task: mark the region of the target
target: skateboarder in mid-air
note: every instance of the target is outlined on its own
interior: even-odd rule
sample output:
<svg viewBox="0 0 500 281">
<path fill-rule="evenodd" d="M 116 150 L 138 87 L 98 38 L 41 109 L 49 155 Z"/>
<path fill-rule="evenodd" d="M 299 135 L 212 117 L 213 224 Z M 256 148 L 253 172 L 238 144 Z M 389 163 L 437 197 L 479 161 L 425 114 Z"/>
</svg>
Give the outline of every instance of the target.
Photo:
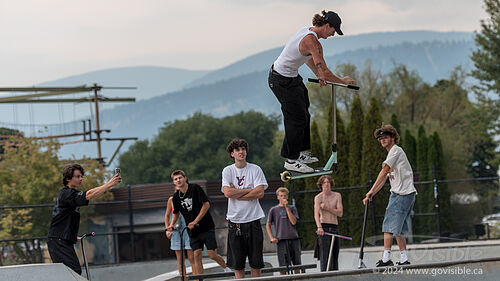
<svg viewBox="0 0 500 281">
<path fill-rule="evenodd" d="M 308 151 L 310 147 L 310 120 L 308 92 L 298 72 L 299 67 L 305 63 L 319 79 L 322 86 L 326 85 L 326 81 L 344 84 L 354 84 L 354 80 L 348 76 L 341 78 L 332 73 L 326 65 L 323 55 L 323 49 L 318 39 L 331 37 L 336 33 L 344 35 L 340 28 L 341 20 L 337 13 L 331 11 L 327 12 L 322 11 L 322 15 L 315 14 L 312 21 L 313 27 L 305 27 L 289 39 L 280 55 L 271 67 L 268 80 L 269 86 L 280 103 L 283 115 L 285 135 L 280 155 L 286 159 L 284 166 L 286 170 L 304 173 L 311 173 L 315 170 L 306 164 L 317 162 L 318 158 L 310 155 Z"/>
</svg>

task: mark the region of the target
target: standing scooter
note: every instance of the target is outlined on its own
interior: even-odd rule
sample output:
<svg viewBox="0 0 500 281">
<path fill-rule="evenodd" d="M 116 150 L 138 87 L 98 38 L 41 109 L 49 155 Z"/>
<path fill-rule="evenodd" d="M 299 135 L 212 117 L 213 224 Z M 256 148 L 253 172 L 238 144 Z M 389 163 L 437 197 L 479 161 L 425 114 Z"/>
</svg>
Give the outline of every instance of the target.
<svg viewBox="0 0 500 281">
<path fill-rule="evenodd" d="M 371 199 L 371 197 L 369 201 L 368 199 L 365 205 L 364 216 L 362 232 L 361 243 L 360 247 L 359 260 L 358 269 L 366 268 L 366 266 L 363 261 L 364 253 L 364 244 L 365 240 L 366 228 L 368 213 L 368 206 L 370 203 Z"/>
<path fill-rule="evenodd" d="M 334 245 L 335 243 L 335 239 L 336 237 L 347 240 L 352 240 L 352 237 L 345 236 L 337 234 L 330 233 L 328 232 L 324 232 L 324 235 L 328 235 L 331 236 L 331 240 L 329 254 L 328 258 L 326 271 L 330 271 L 330 267 L 333 250 Z"/>
<path fill-rule="evenodd" d="M 325 175 L 333 173 L 337 173 L 338 169 L 337 154 L 336 129 L 336 87 L 342 87 L 354 90 L 359 90 L 361 87 L 354 85 L 344 84 L 329 82 L 325 82 L 332 87 L 332 118 L 333 136 L 332 153 L 328 161 L 323 168 L 318 169 L 314 169 L 314 172 L 310 173 L 301 173 L 287 170 L 279 174 L 283 182 L 287 182 L 290 180 L 312 177 L 321 175 Z M 318 79 L 309 78 L 308 81 L 315 83 L 320 83 Z"/>
<path fill-rule="evenodd" d="M 180 232 L 181 248 L 181 275 L 182 279 L 180 280 L 184 281 L 185 279 L 185 273 L 184 266 L 185 268 L 184 259 L 185 259 L 184 254 L 185 251 L 184 246 L 185 248 L 183 236 L 184 235 L 184 231 L 188 229 L 187 225 L 186 227 L 185 225 Z M 186 271 L 187 273 L 187 268 Z"/>
<path fill-rule="evenodd" d="M 89 270 L 88 263 L 86 257 L 84 246 L 84 239 L 88 236 L 95 236 L 95 232 L 89 232 L 91 233 L 87 233 L 78 238 L 79 239 L 80 239 L 82 251 L 82 256 L 83 256 L 86 273 L 87 279 L 90 281 L 91 281 L 91 278 Z"/>
</svg>

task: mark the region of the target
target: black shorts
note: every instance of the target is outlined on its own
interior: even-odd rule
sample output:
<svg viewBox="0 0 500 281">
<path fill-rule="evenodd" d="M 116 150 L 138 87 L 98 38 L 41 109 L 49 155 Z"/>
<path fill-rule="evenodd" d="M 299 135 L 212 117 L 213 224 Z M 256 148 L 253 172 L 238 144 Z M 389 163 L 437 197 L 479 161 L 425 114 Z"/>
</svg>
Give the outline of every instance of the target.
<svg viewBox="0 0 500 281">
<path fill-rule="evenodd" d="M 217 249 L 217 244 L 216 240 L 215 231 L 216 230 L 212 229 L 208 231 L 204 231 L 200 233 L 196 236 L 191 236 L 190 239 L 190 245 L 193 251 L 199 249 L 203 249 L 204 244 L 208 250 L 213 250 Z"/>
<path fill-rule="evenodd" d="M 301 247 L 299 239 L 284 239 L 278 241 L 277 247 L 277 251 L 279 266 L 296 265 L 301 265 Z"/>
<path fill-rule="evenodd" d="M 227 266 L 235 270 L 241 270 L 245 268 L 246 257 L 248 257 L 249 264 L 251 268 L 256 269 L 264 268 L 264 264 L 262 252 L 263 252 L 263 232 L 259 219 L 248 223 L 237 224 L 229 222 L 228 225 L 227 261 Z"/>
<path fill-rule="evenodd" d="M 82 270 L 72 242 L 66 240 L 55 238 L 48 238 L 47 244 L 50 257 L 54 263 L 62 263 L 77 273 L 81 275 L 82 274 Z"/>
</svg>

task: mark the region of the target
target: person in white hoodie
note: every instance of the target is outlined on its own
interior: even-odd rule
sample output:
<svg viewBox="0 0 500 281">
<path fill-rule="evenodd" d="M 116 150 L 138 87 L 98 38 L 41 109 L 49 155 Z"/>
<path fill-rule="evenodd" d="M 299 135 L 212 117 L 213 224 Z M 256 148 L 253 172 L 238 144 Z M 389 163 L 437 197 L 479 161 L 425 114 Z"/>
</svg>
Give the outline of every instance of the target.
<svg viewBox="0 0 500 281">
<path fill-rule="evenodd" d="M 363 204 L 367 204 L 368 200 L 372 200 L 373 196 L 383 187 L 387 179 L 390 179 L 391 192 L 382 227 L 382 231 L 384 234 L 384 251 L 382 259 L 377 262 L 376 267 L 393 266 L 390 253 L 393 241 L 393 236 L 396 236 L 396 240 L 400 250 L 400 260 L 396 265 L 406 265 L 410 264 L 406 249 L 406 237 L 408 233 L 411 218 L 410 216 L 415 201 L 416 191 L 413 180 L 413 171 L 405 153 L 402 148 L 397 145 L 399 143 L 400 137 L 396 129 L 390 125 L 383 125 L 374 131 L 374 135 L 381 144 L 388 152 L 387 158 L 386 158 L 374 184 L 363 200 Z"/>
<path fill-rule="evenodd" d="M 313 26 L 304 27 L 289 39 L 280 55 L 271 67 L 268 79 L 268 84 L 281 105 L 285 130 L 285 134 L 280 155 L 286 159 L 284 165 L 285 169 L 302 173 L 310 173 L 315 170 L 306 164 L 317 162 L 318 158 L 310 155 L 310 120 L 308 91 L 298 73 L 299 66 L 306 64 L 318 78 L 322 86 L 326 85 L 326 81 L 344 84 L 354 84 L 354 80 L 348 76 L 339 79 L 327 66 L 323 56 L 323 49 L 319 39 L 325 39 L 335 34 L 344 35 L 340 28 L 341 20 L 337 13 L 330 11 L 322 11 L 322 15 L 314 14 L 312 21 Z"/>
</svg>

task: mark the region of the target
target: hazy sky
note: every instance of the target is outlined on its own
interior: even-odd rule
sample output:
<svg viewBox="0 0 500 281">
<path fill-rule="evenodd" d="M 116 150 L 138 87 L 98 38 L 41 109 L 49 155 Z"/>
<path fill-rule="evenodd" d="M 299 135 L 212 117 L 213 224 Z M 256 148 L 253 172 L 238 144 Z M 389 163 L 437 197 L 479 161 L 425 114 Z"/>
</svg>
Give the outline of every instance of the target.
<svg viewBox="0 0 500 281">
<path fill-rule="evenodd" d="M 337 11 L 343 20 L 342 29 L 345 35 L 351 35 L 381 31 L 416 30 L 459 31 L 479 31 L 480 20 L 486 18 L 482 0 L 342 0 L 192 0 L 188 1 L 156 0 L 0 0 L 0 33 L 2 37 L 0 45 L 0 86 L 26 86 L 95 70 L 126 66 L 149 65 L 174 67 L 190 69 L 216 69 L 258 52 L 283 45 L 289 37 L 300 28 L 310 24 L 313 15 L 324 9 Z"/>
</svg>

